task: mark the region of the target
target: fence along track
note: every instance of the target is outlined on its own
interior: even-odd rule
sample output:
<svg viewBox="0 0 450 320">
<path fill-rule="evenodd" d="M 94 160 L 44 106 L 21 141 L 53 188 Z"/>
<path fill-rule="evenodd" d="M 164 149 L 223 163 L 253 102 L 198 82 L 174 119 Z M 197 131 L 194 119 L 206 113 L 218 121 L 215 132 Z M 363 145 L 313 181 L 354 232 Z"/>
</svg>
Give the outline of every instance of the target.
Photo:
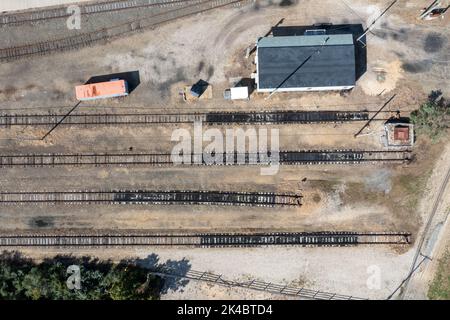
<svg viewBox="0 0 450 320">
<path fill-rule="evenodd" d="M 167 11 L 124 24 L 91 32 L 54 40 L 47 41 L 21 46 L 0 49 L 0 62 L 14 60 L 33 55 L 42 55 L 58 51 L 62 51 L 86 47 L 98 42 L 109 40 L 135 32 L 160 25 L 180 18 L 222 7 L 230 5 L 239 5 L 250 0 L 192 0 L 193 4 L 183 6 L 183 7 Z"/>
<path fill-rule="evenodd" d="M 6 247 L 23 246 L 41 246 L 45 247 L 52 246 L 67 247 L 100 246 L 173 246 L 210 247 L 238 247 L 281 246 L 345 246 L 379 244 L 383 245 L 392 244 L 404 245 L 411 243 L 411 234 L 402 232 L 397 233 L 381 232 L 377 233 L 337 232 L 318 232 L 316 233 L 266 233 L 244 234 L 223 233 L 217 234 L 141 234 L 137 233 L 119 234 L 67 234 L 63 235 L 49 234 L 22 234 L 0 235 L 0 246 Z"/>
<path fill-rule="evenodd" d="M 145 191 L 141 190 L 131 191 L 125 191 L 78 191 L 56 192 L 0 192 L 0 204 L 7 205 L 36 204 L 142 204 L 165 205 L 224 205 L 247 206 L 267 206 L 271 207 L 280 206 L 299 206 L 302 196 L 294 194 L 256 193 L 209 191 Z"/>
<path fill-rule="evenodd" d="M 81 15 L 86 15 L 120 11 L 130 9 L 153 7 L 160 8 L 170 8 L 176 6 L 178 6 L 192 2 L 188 0 L 118 0 L 116 1 L 111 1 L 99 3 L 87 4 L 79 4 L 80 11 Z M 72 13 L 67 12 L 68 5 L 63 7 L 60 7 L 48 9 L 43 9 L 14 13 L 8 13 L 0 14 L 0 26 L 5 25 L 19 25 L 24 23 L 41 21 L 46 20 L 71 17 Z"/>
<path fill-rule="evenodd" d="M 137 114 L 100 114 L 78 113 L 67 116 L 63 114 L 58 115 L 54 114 L 0 114 L 0 127 L 6 128 L 20 126 L 52 126 L 57 124 L 65 117 L 64 121 L 59 125 L 84 126 L 124 125 L 178 124 L 189 123 L 200 121 L 203 123 L 212 125 L 233 124 L 270 124 L 331 123 L 337 123 L 351 121 L 367 121 L 370 114 L 366 111 L 348 112 L 326 111 L 272 111 L 270 112 L 228 112 L 218 113 L 214 112 L 208 113 L 174 114 L 149 114 L 145 113 Z"/>
<path fill-rule="evenodd" d="M 72 166 L 134 166 L 138 165 L 155 166 L 171 166 L 175 165 L 171 158 L 171 154 L 162 154 L 140 153 L 129 154 L 123 153 L 100 153 L 98 154 L 45 154 L 11 155 L 0 155 L 0 168 L 23 167 L 49 167 Z M 278 164 L 283 165 L 339 164 L 352 164 L 385 162 L 398 163 L 406 163 L 412 160 L 412 153 L 409 151 L 364 151 L 342 150 L 328 150 L 324 151 L 280 151 Z M 219 155 L 218 160 L 211 163 L 205 159 L 203 155 L 190 154 L 190 161 L 185 165 L 264 165 L 275 164 L 269 162 L 271 152 L 263 154 L 237 153 Z"/>
<path fill-rule="evenodd" d="M 267 292 L 276 294 L 280 294 L 302 298 L 318 300 L 367 300 L 367 299 L 351 296 L 308 289 L 287 285 L 283 285 L 265 282 L 257 280 L 252 280 L 243 282 L 239 281 L 225 280 L 223 276 L 207 272 L 203 272 L 192 270 L 188 270 L 187 272 L 180 274 L 173 270 L 159 270 L 157 271 L 151 271 L 152 274 L 162 277 L 169 277 L 186 279 L 198 281 L 203 281 L 222 286 L 231 287 L 239 287 L 254 290 Z"/>
</svg>

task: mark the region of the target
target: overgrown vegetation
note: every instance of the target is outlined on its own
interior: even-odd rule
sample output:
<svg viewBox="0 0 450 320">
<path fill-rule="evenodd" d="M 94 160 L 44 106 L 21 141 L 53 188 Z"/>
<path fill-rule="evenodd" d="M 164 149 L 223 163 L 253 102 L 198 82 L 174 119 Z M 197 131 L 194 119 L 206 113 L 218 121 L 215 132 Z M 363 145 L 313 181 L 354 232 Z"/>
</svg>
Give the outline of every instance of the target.
<svg viewBox="0 0 450 320">
<path fill-rule="evenodd" d="M 450 123 L 450 103 L 443 98 L 441 91 L 433 91 L 430 95 L 427 102 L 423 104 L 420 108 L 411 114 L 411 120 L 415 127 L 416 133 L 420 135 L 421 134 L 428 136 L 433 142 L 437 142 L 445 133 L 449 127 Z"/>
<path fill-rule="evenodd" d="M 77 258 L 60 256 L 37 263 L 23 257 L 16 253 L 5 252 L 0 255 L 0 299 L 5 300 L 127 300 L 151 300 L 160 298 L 161 289 L 164 283 L 163 279 L 149 274 L 149 270 L 137 264 L 124 261 L 118 264 L 96 260 L 91 258 Z M 80 280 L 81 287 L 77 289 L 69 289 L 67 281 L 71 274 L 67 272 L 67 267 L 76 264 L 80 269 Z"/>
<path fill-rule="evenodd" d="M 428 293 L 428 298 L 432 300 L 450 300 L 450 252 L 448 247 L 443 257 L 439 260 L 439 264 L 437 272 L 430 286 Z"/>
<path fill-rule="evenodd" d="M 418 205 L 419 201 L 422 197 L 428 181 L 432 173 L 431 169 L 427 170 L 423 170 L 420 175 L 406 174 L 400 175 L 395 178 L 394 183 L 394 191 L 401 195 L 402 200 L 402 204 L 404 204 L 408 210 L 417 210 Z"/>
</svg>

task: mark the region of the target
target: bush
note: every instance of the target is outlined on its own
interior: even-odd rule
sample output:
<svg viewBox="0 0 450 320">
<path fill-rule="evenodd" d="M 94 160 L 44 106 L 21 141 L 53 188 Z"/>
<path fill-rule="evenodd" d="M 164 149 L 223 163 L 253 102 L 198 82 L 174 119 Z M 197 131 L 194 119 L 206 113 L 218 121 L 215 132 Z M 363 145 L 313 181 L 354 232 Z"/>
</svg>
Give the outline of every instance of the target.
<svg viewBox="0 0 450 320">
<path fill-rule="evenodd" d="M 422 134 L 428 136 L 433 142 L 437 142 L 446 132 L 449 127 L 450 121 L 450 104 L 441 96 L 441 92 L 437 91 L 431 94 L 427 102 L 423 104 L 420 108 L 411 114 L 411 120 L 415 127 L 416 134 Z"/>
</svg>

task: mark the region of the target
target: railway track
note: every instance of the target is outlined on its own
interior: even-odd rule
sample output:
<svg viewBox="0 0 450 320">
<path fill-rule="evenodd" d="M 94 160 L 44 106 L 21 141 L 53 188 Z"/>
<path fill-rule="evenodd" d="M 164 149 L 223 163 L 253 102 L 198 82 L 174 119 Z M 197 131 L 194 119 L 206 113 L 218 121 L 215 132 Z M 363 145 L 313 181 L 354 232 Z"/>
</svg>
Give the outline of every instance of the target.
<svg viewBox="0 0 450 320">
<path fill-rule="evenodd" d="M 63 235 L 51 234 L 22 234 L 0 235 L 0 247 L 80 247 L 127 246 L 180 246 L 203 247 L 238 247 L 281 246 L 343 246 L 376 244 L 381 245 L 406 245 L 411 243 L 411 234 L 403 232 L 397 233 L 385 233 L 381 232 L 375 233 L 339 232 L 319 232 L 315 233 L 266 233 L 244 234 L 228 234 L 224 233 L 216 234 L 141 234 L 137 233 L 124 235 L 120 234 L 67 234 Z"/>
<path fill-rule="evenodd" d="M 245 206 L 277 207 L 290 206 L 300 206 L 302 195 L 292 194 L 283 194 L 252 192 L 232 192 L 210 191 L 165 191 L 143 190 L 132 190 L 130 191 L 114 190 L 112 191 L 81 191 L 51 192 L 0 192 L 0 205 L 51 204 L 49 205 L 62 204 L 74 205 L 79 204 L 136 204 L 159 205 L 222 205 Z"/>
<path fill-rule="evenodd" d="M 433 235 L 434 231 L 430 232 L 432 230 L 433 220 L 435 225 L 441 222 L 435 222 L 435 217 L 440 205 L 445 192 L 450 182 L 450 167 L 449 167 L 443 180 L 433 204 L 432 208 L 421 236 L 418 242 L 417 248 L 411 265 L 410 271 L 408 275 L 400 285 L 387 299 L 390 299 L 396 294 L 398 290 L 403 289 L 398 296 L 403 300 L 408 293 L 409 287 L 410 282 L 417 276 L 416 272 L 422 263 L 428 259 L 435 257 L 432 256 L 435 245 L 433 243 L 432 249 L 424 247 L 424 243 L 428 242 Z M 444 219 L 443 218 L 444 224 L 447 219 L 449 214 L 448 213 Z M 423 258 L 421 262 L 418 262 L 420 256 Z"/>
<path fill-rule="evenodd" d="M 21 126 L 53 126 L 57 124 L 65 117 L 64 121 L 59 125 L 83 126 L 126 125 L 176 124 L 199 122 L 212 125 L 237 124 L 278 124 L 323 123 L 336 123 L 352 121 L 367 121 L 369 118 L 369 112 L 365 111 L 346 111 L 342 112 L 334 111 L 271 111 L 269 112 L 216 112 L 202 113 L 168 114 L 132 113 L 128 114 L 110 114 L 104 113 L 100 114 L 84 113 L 72 114 L 68 116 L 63 114 L 0 114 L 0 127 L 7 128 Z"/>
<path fill-rule="evenodd" d="M 184 5 L 178 8 L 169 10 L 144 18 L 136 20 L 123 24 L 90 32 L 62 38 L 54 40 L 45 41 L 19 46 L 0 49 L 0 62 L 10 61 L 36 55 L 42 55 L 49 54 L 54 52 L 72 50 L 89 46 L 96 43 L 100 43 L 147 29 L 185 17 L 215 9 L 232 5 L 240 5 L 251 0 L 186 0 Z"/>
<path fill-rule="evenodd" d="M 193 2 L 188 0 L 118 0 L 114 1 L 109 1 L 92 3 L 80 4 L 78 5 L 81 15 L 87 15 L 121 11 L 132 9 L 153 7 L 158 8 L 170 8 Z M 11 13 L 11 12 L 0 14 L 0 26 L 9 25 L 18 25 L 22 24 L 55 19 L 66 18 L 70 17 L 73 14 L 67 11 L 68 6 L 53 8 Z"/>
<path fill-rule="evenodd" d="M 79 166 L 135 166 L 139 165 L 152 166 L 171 166 L 175 165 L 170 154 L 134 153 L 101 153 L 97 154 L 30 154 L 0 155 L 0 168 L 25 167 L 46 167 Z M 281 165 L 302 165 L 325 164 L 349 164 L 372 163 L 407 163 L 412 160 L 412 152 L 408 151 L 365 151 L 343 150 L 324 150 L 320 151 L 311 150 L 307 151 L 281 151 L 277 162 Z M 190 161 L 185 165 L 268 165 L 272 154 L 269 152 L 264 154 L 237 153 L 227 154 L 223 154 L 212 162 L 202 155 L 198 156 L 194 154 L 190 154 Z"/>
</svg>

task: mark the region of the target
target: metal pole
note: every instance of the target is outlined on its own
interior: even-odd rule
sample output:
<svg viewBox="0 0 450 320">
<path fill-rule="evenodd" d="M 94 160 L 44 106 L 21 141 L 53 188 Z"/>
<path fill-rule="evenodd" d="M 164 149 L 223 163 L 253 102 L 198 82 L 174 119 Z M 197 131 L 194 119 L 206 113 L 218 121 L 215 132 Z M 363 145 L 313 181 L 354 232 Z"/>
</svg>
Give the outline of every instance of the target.
<svg viewBox="0 0 450 320">
<path fill-rule="evenodd" d="M 360 135 L 365 128 L 370 125 L 370 124 L 379 113 L 395 98 L 396 94 L 394 94 L 382 107 L 378 110 L 372 118 L 368 120 L 368 122 L 353 136 L 356 138 Z"/>
<path fill-rule="evenodd" d="M 356 41 L 361 42 L 361 40 L 365 35 L 371 31 L 377 21 L 397 2 L 397 0 L 394 0 L 382 13 L 378 16 L 366 30 L 361 36 L 356 39 L 358 40 Z"/>
<path fill-rule="evenodd" d="M 63 116 L 61 120 L 57 122 L 55 126 L 46 133 L 41 139 L 42 140 L 43 140 L 53 131 L 71 114 L 80 104 L 82 102 L 80 101 L 64 116 Z"/>
</svg>

